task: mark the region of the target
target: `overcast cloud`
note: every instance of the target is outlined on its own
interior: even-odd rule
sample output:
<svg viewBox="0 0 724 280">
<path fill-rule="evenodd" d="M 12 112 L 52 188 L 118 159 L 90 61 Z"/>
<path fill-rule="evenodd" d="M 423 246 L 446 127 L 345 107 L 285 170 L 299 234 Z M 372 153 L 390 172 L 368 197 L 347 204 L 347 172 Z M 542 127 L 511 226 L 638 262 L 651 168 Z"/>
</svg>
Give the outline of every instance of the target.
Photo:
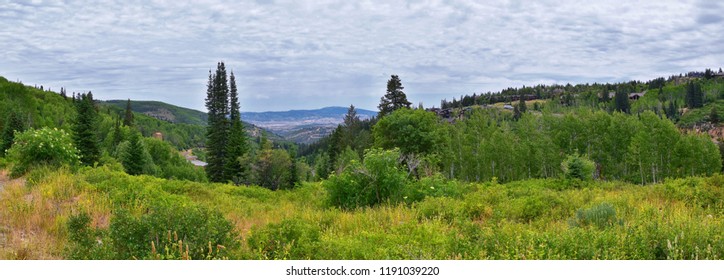
<svg viewBox="0 0 724 280">
<path fill-rule="evenodd" d="M 399 74 L 410 102 L 439 107 L 440 99 L 527 85 L 644 80 L 690 71 L 724 67 L 724 5 L 719 1 L 643 1 L 637 2 L 603 1 L 493 1 L 244 1 L 102 1 L 102 5 L 80 1 L 0 1 L 0 75 L 14 81 L 77 92 L 92 90 L 97 99 L 119 99 L 158 100 L 203 111 L 207 73 L 221 60 L 236 74 L 243 111 L 306 109 L 353 104 L 360 108 L 375 109 L 391 74 Z"/>
</svg>

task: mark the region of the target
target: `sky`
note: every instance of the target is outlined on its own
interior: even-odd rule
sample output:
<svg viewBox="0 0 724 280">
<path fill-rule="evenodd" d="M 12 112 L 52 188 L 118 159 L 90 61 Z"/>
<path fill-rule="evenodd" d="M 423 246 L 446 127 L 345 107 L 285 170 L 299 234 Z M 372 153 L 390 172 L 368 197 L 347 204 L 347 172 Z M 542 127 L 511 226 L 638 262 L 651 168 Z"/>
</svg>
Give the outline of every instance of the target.
<svg viewBox="0 0 724 280">
<path fill-rule="evenodd" d="M 56 91 L 65 86 L 68 93 L 92 91 L 96 99 L 156 100 L 203 111 L 208 74 L 220 60 L 235 73 L 242 111 L 277 111 L 353 105 L 360 108 L 376 110 L 391 74 L 399 75 L 408 98 L 414 105 L 439 106 L 441 99 L 526 85 L 635 81 L 646 81 L 657 77 L 724 67 L 724 1 L 399 1 L 395 0 L 373 1 L 296 0 L 292 1 L 138 1 L 116 0 L 96 2 L 76 1 L 0 1 L 0 76 L 29 85 L 41 85 Z"/>
</svg>

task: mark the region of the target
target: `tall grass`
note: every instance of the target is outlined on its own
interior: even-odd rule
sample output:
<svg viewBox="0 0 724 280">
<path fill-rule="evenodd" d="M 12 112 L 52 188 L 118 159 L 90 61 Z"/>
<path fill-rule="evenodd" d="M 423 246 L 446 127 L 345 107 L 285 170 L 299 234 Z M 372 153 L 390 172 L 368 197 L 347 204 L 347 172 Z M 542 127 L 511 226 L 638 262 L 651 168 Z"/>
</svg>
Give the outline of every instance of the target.
<svg viewBox="0 0 724 280">
<path fill-rule="evenodd" d="M 273 192 L 263 188 L 167 180 L 144 176 L 133 176 L 103 168 L 88 169 L 73 174 L 65 169 L 33 175 L 26 183 L 18 181 L 6 185 L 0 195 L 0 257 L 8 259 L 119 258 L 181 259 L 196 258 L 272 259 L 724 259 L 724 176 L 696 177 L 666 181 L 660 184 L 643 186 L 617 182 L 594 182 L 581 185 L 555 179 L 519 181 L 502 185 L 497 183 L 469 184 L 450 182 L 426 182 L 424 188 L 445 189 L 440 195 L 429 196 L 414 203 L 384 204 L 352 210 L 337 209 L 329 203 L 327 190 L 319 183 L 305 183 L 298 189 Z M 97 250 L 78 250 L 77 232 L 69 227 L 69 219 L 85 212 L 90 216 L 87 234 Z M 127 255 L 119 255 L 118 238 L 137 238 L 137 246 Z M 148 229 L 129 235 L 114 233 L 113 222 Z M 220 238 L 213 245 L 211 233 L 223 230 L 214 224 L 226 222 L 230 225 L 229 240 Z M 161 209 L 187 209 L 194 220 L 172 213 L 166 213 Z M 206 220 L 204 213 L 221 213 L 222 220 Z M 193 228 L 178 226 L 191 222 L 200 225 Z"/>
</svg>

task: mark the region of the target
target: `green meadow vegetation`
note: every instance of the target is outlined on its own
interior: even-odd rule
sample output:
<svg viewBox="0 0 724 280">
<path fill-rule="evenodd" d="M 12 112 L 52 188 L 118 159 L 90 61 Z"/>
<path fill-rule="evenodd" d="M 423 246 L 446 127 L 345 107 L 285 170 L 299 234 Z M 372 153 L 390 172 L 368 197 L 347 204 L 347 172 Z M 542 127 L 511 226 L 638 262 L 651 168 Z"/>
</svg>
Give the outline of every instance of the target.
<svg viewBox="0 0 724 280">
<path fill-rule="evenodd" d="M 721 259 L 724 251 L 724 205 L 723 176 L 691 177 L 642 186 L 623 182 L 586 182 L 573 179 L 532 179 L 501 184 L 495 181 L 480 183 L 464 183 L 433 178 L 403 187 L 416 190 L 399 199 L 390 199 L 372 206 L 363 206 L 348 210 L 337 207 L 331 189 L 319 183 L 305 183 L 296 189 L 273 191 L 265 188 L 199 183 L 125 174 L 120 167 L 107 166 L 98 168 L 83 168 L 74 173 L 66 169 L 33 171 L 27 178 L 26 184 L 14 183 L 5 186 L 0 201 L 4 243 L 0 257 L 7 259 Z"/>
</svg>

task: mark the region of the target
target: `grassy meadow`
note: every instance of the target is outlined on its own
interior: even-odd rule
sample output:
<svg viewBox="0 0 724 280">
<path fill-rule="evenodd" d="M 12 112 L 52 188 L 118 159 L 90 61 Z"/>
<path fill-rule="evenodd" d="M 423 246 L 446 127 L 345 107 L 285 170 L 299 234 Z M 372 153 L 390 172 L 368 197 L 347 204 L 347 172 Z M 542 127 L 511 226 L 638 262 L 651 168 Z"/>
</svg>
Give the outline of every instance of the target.
<svg viewBox="0 0 724 280">
<path fill-rule="evenodd" d="M 426 189 L 427 196 L 394 205 L 387 204 L 344 211 L 330 205 L 324 183 L 306 183 L 292 190 L 271 191 L 265 188 L 191 182 L 125 174 L 118 165 L 75 170 L 36 169 L 20 180 L 0 179 L 0 259 L 723 259 L 724 253 L 724 175 L 666 180 L 660 184 L 641 185 L 619 182 L 589 182 L 561 179 L 537 179 L 498 184 L 495 179 L 486 183 L 464 183 L 435 178 L 417 181 L 408 187 Z"/>
</svg>

